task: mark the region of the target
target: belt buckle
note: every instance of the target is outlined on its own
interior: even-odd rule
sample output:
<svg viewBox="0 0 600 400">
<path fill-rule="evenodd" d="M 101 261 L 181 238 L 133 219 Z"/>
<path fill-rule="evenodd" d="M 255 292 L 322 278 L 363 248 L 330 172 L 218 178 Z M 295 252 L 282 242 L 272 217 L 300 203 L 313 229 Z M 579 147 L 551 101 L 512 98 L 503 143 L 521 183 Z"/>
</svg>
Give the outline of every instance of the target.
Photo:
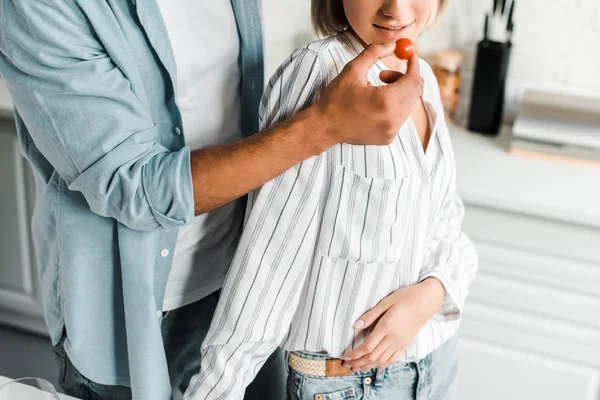
<svg viewBox="0 0 600 400">
<path fill-rule="evenodd" d="M 354 371 L 350 368 L 343 366 L 343 360 L 339 359 L 327 359 L 326 362 L 326 376 L 329 377 L 346 376 L 354 373 Z"/>
</svg>

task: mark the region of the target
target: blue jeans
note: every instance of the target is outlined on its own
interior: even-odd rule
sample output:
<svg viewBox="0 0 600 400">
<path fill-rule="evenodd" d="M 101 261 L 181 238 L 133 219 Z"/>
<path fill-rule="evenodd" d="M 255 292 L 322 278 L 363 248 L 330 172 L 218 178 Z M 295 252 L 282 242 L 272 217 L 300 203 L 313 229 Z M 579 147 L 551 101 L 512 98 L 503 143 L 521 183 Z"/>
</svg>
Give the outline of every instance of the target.
<svg viewBox="0 0 600 400">
<path fill-rule="evenodd" d="M 420 400 L 450 400 L 455 399 L 458 367 L 458 338 L 455 336 L 439 348 L 423 359 L 414 363 L 398 363 L 385 369 L 376 369 L 358 372 L 350 375 L 338 377 L 325 377 L 302 374 L 290 369 L 287 387 L 289 400 Z M 299 352 L 304 358 L 319 359 L 328 359 L 326 355 L 311 353 Z"/>
<path fill-rule="evenodd" d="M 199 301 L 172 311 L 164 313 L 161 326 L 164 346 L 169 368 L 169 372 L 173 388 L 178 388 L 183 393 L 187 387 L 192 376 L 199 371 L 201 358 L 201 345 L 208 331 L 220 293 L 216 292 Z M 62 345 L 65 338 L 63 334 L 63 339 L 54 349 L 60 366 L 59 379 L 60 385 L 66 394 L 85 400 L 128 400 L 132 398 L 130 387 L 101 385 L 92 381 L 81 375 L 71 362 L 66 354 Z M 282 400 L 285 396 L 286 367 L 282 350 L 277 350 L 269 359 L 260 371 L 254 381 L 246 390 L 245 400 Z"/>
</svg>

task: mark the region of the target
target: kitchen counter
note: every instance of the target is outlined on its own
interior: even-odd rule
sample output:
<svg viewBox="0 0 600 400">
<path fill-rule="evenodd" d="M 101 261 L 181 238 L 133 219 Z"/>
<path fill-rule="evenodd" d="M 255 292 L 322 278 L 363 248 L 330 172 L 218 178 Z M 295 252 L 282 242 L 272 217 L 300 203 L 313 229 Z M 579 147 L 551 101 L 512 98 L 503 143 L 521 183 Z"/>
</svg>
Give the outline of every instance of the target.
<svg viewBox="0 0 600 400">
<path fill-rule="evenodd" d="M 599 228 L 600 224 L 600 168 L 563 162 L 549 161 L 515 156 L 508 153 L 510 130 L 506 127 L 497 138 L 492 138 L 470 132 L 460 127 L 451 125 L 450 129 L 457 166 L 457 182 L 459 194 L 464 201 L 469 204 L 536 216 L 541 218 Z"/>
<path fill-rule="evenodd" d="M 10 397 L 6 397 L 8 393 L 4 394 L 6 389 L 0 390 L 0 400 L 39 400 L 43 400 L 53 400 L 53 396 L 48 393 L 41 393 L 43 396 L 39 396 L 40 392 L 26 385 L 11 385 L 10 393 Z M 65 395 L 59 395 L 60 400 L 77 400 L 76 398 Z M 0 376 L 0 387 L 12 379 Z"/>
</svg>

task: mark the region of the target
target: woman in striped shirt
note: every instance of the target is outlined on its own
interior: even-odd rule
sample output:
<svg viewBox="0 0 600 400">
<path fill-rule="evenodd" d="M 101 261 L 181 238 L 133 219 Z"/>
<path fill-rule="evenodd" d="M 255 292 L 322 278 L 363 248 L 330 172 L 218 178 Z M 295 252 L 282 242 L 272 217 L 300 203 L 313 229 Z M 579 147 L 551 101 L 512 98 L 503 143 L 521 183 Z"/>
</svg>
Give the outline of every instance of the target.
<svg viewBox="0 0 600 400">
<path fill-rule="evenodd" d="M 436 79 L 430 67 L 415 56 L 407 62 L 386 53 L 369 72 L 368 80 L 374 88 L 392 82 L 400 71 L 411 75 L 417 68 L 423 80 L 423 94 L 390 146 L 357 146 L 342 143 L 294 167 L 250 195 L 245 228 L 205 342 L 200 373 L 192 378 L 186 399 L 242 399 L 244 391 L 268 356 L 280 345 L 288 352 L 289 373 L 288 390 L 289 399 L 454 399 L 458 358 L 456 336 L 469 286 L 479 263 L 473 245 L 460 228 L 465 209 L 456 192 L 455 162 Z M 313 0 L 313 18 L 317 31 L 328 36 L 294 52 L 269 81 L 261 106 L 260 117 L 262 128 L 281 122 L 315 102 L 350 60 L 354 59 L 368 43 L 393 42 L 403 36 L 414 40 L 442 6 L 445 0 Z"/>
</svg>

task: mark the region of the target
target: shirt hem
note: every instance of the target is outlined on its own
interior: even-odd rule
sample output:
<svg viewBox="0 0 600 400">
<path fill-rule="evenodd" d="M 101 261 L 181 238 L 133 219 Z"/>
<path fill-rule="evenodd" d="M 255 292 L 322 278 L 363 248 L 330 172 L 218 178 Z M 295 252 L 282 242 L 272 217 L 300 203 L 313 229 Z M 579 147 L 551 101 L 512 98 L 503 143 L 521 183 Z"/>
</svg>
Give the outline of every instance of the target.
<svg viewBox="0 0 600 400">
<path fill-rule="evenodd" d="M 223 287 L 225 278 L 224 276 L 217 281 L 217 282 L 210 285 L 203 286 L 202 288 L 193 291 L 180 296 L 175 297 L 167 299 L 165 298 L 163 301 L 162 311 L 165 312 L 172 311 L 179 308 L 183 307 L 201 300 L 207 297 Z"/>
</svg>

